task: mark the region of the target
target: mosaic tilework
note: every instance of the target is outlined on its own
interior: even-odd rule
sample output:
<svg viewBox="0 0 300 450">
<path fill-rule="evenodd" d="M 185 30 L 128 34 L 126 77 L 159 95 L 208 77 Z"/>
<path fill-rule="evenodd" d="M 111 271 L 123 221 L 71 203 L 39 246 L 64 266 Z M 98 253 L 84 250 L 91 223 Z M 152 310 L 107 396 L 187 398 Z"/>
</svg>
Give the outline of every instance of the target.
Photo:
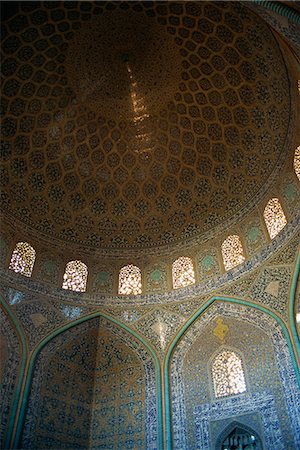
<svg viewBox="0 0 300 450">
<path fill-rule="evenodd" d="M 1 400 L 0 405 L 0 415 L 1 419 L 0 428 L 0 446 L 3 448 L 11 405 L 12 405 L 12 398 L 16 384 L 20 360 L 20 350 L 18 338 L 9 320 L 1 307 L 0 310 L 0 338 L 1 336 L 0 345 L 0 396 Z"/>
<path fill-rule="evenodd" d="M 4 295 L 5 300 L 11 305 L 14 305 L 24 300 L 25 298 L 25 293 L 21 291 L 19 291 L 11 287 L 6 286 L 2 286 L 2 291 Z"/>
<path fill-rule="evenodd" d="M 8 245 L 7 240 L 2 234 L 0 237 L 0 263 L 1 267 L 3 267 L 5 266 L 8 253 Z"/>
<path fill-rule="evenodd" d="M 159 292 L 166 291 L 168 288 L 167 275 L 167 269 L 166 264 L 156 264 L 146 268 L 145 272 L 146 282 L 146 293 L 155 292 Z"/>
<path fill-rule="evenodd" d="M 79 317 L 88 315 L 97 311 L 97 308 L 93 307 L 81 306 L 73 305 L 75 304 L 62 303 L 54 301 L 50 301 L 51 306 L 58 312 L 60 312 L 60 313 L 66 322 L 69 322 L 78 319 Z"/>
<path fill-rule="evenodd" d="M 166 309 L 174 313 L 179 314 L 185 318 L 189 317 L 211 298 L 211 295 L 206 295 L 208 296 L 203 296 L 199 298 L 192 298 L 186 301 L 183 301 L 179 303 L 176 303 L 165 306 L 164 309 Z"/>
<path fill-rule="evenodd" d="M 299 252 L 300 233 L 296 233 L 296 237 L 288 244 L 284 247 L 284 250 L 279 253 L 278 253 L 272 258 L 268 261 L 268 265 L 293 264 L 297 256 L 298 250 Z"/>
<path fill-rule="evenodd" d="M 2 205 L 9 214 L 34 227 L 36 231 L 95 248 L 155 247 L 158 243 L 167 244 L 198 235 L 238 213 L 260 190 L 277 164 L 279 155 L 287 150 L 284 144 L 290 117 L 289 88 L 285 64 L 274 37 L 265 23 L 240 3 L 232 2 L 191 5 L 184 2 L 180 5 L 140 2 L 138 8 L 133 2 L 117 3 L 111 11 L 109 2 L 68 3 L 52 9 L 48 3 L 31 6 L 30 19 L 23 19 L 22 9 L 8 21 L 3 46 L 3 82 L 4 110 L 2 161 L 4 166 L 1 174 L 3 181 Z M 137 115 L 124 119 L 124 105 L 128 105 L 134 84 L 138 98 L 142 98 L 148 116 L 142 120 L 142 135 L 136 125 Z M 116 48 L 131 39 L 134 57 L 142 61 L 147 53 L 149 65 L 141 64 L 127 73 L 130 62 L 122 60 Z M 128 73 L 135 78 L 128 87 Z M 97 40 L 99 29 L 103 32 L 102 39 Z M 127 28 L 121 27 L 126 18 Z"/>
<path fill-rule="evenodd" d="M 193 325 L 185 334 L 177 346 L 174 353 L 171 366 L 172 406 L 174 442 L 174 448 L 179 449 L 196 448 L 192 443 L 196 436 L 192 428 L 194 407 L 198 405 L 208 404 L 211 399 L 211 388 L 208 383 L 207 368 L 208 354 L 211 354 L 216 346 L 215 338 L 211 338 L 206 342 L 205 337 L 211 335 L 213 324 L 220 315 L 229 326 L 226 345 L 230 340 L 241 349 L 246 360 L 246 382 L 250 387 L 251 395 L 266 392 L 274 398 L 278 418 L 285 448 L 297 448 L 300 432 L 300 419 L 297 413 L 300 405 L 300 395 L 287 344 L 277 323 L 270 317 L 256 310 L 236 305 L 219 302 L 208 309 Z M 240 396 L 229 398 L 229 403 L 236 404 L 244 397 Z M 203 364 L 199 366 L 194 363 L 197 351 Z M 252 363 L 247 363 L 252 346 Z M 209 441 L 205 441 L 204 449 L 209 448 Z M 270 429 L 274 430 L 278 427 L 272 425 Z M 192 399 L 192 403 L 188 402 L 188 398 Z M 189 372 L 193 373 L 189 379 Z M 197 345 L 197 350 L 192 346 Z M 261 359 L 263 364 L 257 361 Z M 197 371 L 198 377 L 193 371 Z M 264 425 L 270 428 L 270 424 Z"/>
<path fill-rule="evenodd" d="M 91 431 L 91 448 L 114 448 L 119 449 L 142 448 L 157 449 L 156 434 L 156 414 L 155 381 L 153 364 L 144 348 L 133 339 L 128 349 L 128 343 L 131 339 L 127 333 L 118 330 L 105 320 L 101 319 L 103 328 L 100 329 L 98 337 L 99 346 L 95 371 L 92 426 Z M 114 331 L 110 338 L 106 338 L 107 330 Z M 122 345 L 117 337 L 127 340 Z M 152 412 L 148 406 L 152 405 Z M 148 409 L 144 409 L 146 404 Z"/>
<path fill-rule="evenodd" d="M 211 370 L 212 361 L 218 353 L 225 348 L 240 354 L 243 360 L 243 366 L 246 379 L 247 391 L 260 391 L 267 388 L 266 383 L 266 379 L 280 390 L 278 377 L 274 376 L 273 371 L 273 361 L 269 354 L 272 350 L 270 344 L 266 343 L 265 336 L 260 331 L 237 319 L 230 319 L 221 315 L 216 315 L 213 319 L 197 332 L 195 329 L 187 332 L 187 339 L 191 344 L 189 352 L 180 355 L 178 361 L 179 366 L 184 365 L 174 376 L 178 376 L 178 380 L 182 379 L 181 393 L 184 399 L 186 435 L 187 448 L 195 448 L 194 406 L 203 403 L 214 402 L 214 397 Z M 228 329 L 223 341 L 221 343 L 219 335 L 215 335 L 219 317 L 223 318 L 223 323 Z M 262 360 L 264 365 L 263 373 L 259 373 L 259 367 Z M 184 444 L 180 442 L 177 447 L 180 448 Z M 173 373 L 177 370 L 172 366 Z M 179 429 L 180 435 L 183 439 L 183 435 Z M 280 401 L 284 401 L 282 397 Z"/>
<path fill-rule="evenodd" d="M 158 353 L 163 354 L 166 347 L 171 340 L 175 335 L 184 321 L 183 317 L 165 310 L 163 309 L 156 309 L 143 317 L 133 324 L 133 327 L 145 336 L 151 343 L 154 347 Z"/>
<path fill-rule="evenodd" d="M 213 420 L 218 420 L 232 416 L 232 420 L 237 420 L 240 416 L 250 412 L 259 412 L 262 423 L 266 448 L 268 450 L 274 449 L 279 450 L 286 450 L 281 433 L 275 401 L 268 391 L 262 393 L 247 394 L 242 397 L 237 397 L 195 407 L 196 446 L 197 450 L 209 450 L 211 447 L 210 443 L 212 439 L 209 432 L 209 422 Z"/>
<path fill-rule="evenodd" d="M 39 261 L 38 267 L 35 275 L 37 279 L 45 282 L 50 283 L 55 286 L 59 286 L 61 283 L 61 272 L 59 263 L 53 258 L 46 256 L 48 255 L 43 255 Z"/>
<path fill-rule="evenodd" d="M 257 218 L 250 219 L 245 223 L 242 224 L 241 227 L 248 254 L 251 256 L 258 252 L 267 242 L 263 231 L 261 222 L 258 216 Z"/>
<path fill-rule="evenodd" d="M 289 286 L 292 274 L 292 269 L 288 267 L 279 267 L 277 268 L 265 268 L 255 281 L 255 283 L 250 291 L 250 297 L 256 302 L 264 305 L 274 310 L 279 313 L 285 318 L 287 318 L 287 313 Z"/>
<path fill-rule="evenodd" d="M 289 176 L 284 177 L 284 181 L 280 187 L 280 191 L 283 199 L 284 201 L 284 207 L 287 213 L 291 216 L 293 216 L 294 212 L 298 207 L 299 209 L 300 197 L 299 182 L 296 180 L 294 176 L 291 175 Z"/>
<path fill-rule="evenodd" d="M 203 249 L 197 256 L 197 263 L 199 279 L 201 281 L 207 278 L 213 277 L 221 274 L 220 264 L 218 258 L 218 254 L 216 248 L 211 248 L 209 249 Z"/>
<path fill-rule="evenodd" d="M 113 317 L 114 317 L 118 318 L 121 322 L 128 324 L 132 323 L 136 321 L 140 318 L 145 315 L 153 309 L 150 307 L 140 307 L 136 308 L 132 307 L 128 308 L 126 308 L 126 306 L 122 308 L 121 307 L 111 308 L 104 308 L 100 310 L 104 312 Z"/>
<path fill-rule="evenodd" d="M 124 331 L 102 318 L 97 318 L 86 322 L 67 331 L 51 341 L 42 351 L 37 362 L 29 404 L 29 412 L 26 418 L 23 439 L 23 448 L 115 448 L 123 449 L 138 448 L 157 449 L 156 387 L 153 361 L 142 345 Z M 100 422 L 104 427 L 98 427 Z"/>
<path fill-rule="evenodd" d="M 47 317 L 52 317 L 49 326 L 55 329 L 59 323 L 60 325 L 61 321 L 66 322 L 76 319 L 79 317 L 96 311 L 98 309 L 91 307 L 79 306 L 66 303 L 62 303 L 52 300 L 46 301 L 37 295 L 34 295 L 35 301 L 35 309 L 33 314 L 39 314 L 43 315 L 41 311 L 47 308 Z M 7 286 L 2 286 L 2 292 L 5 299 L 10 305 L 14 307 L 20 303 L 30 304 L 30 302 L 33 298 L 31 294 L 25 291 L 20 291 Z M 26 330 L 29 334 L 29 340 L 32 337 L 30 328 Z M 60 318 L 59 322 L 56 322 L 57 314 Z M 26 323 L 26 319 L 22 317 L 22 322 Z M 17 311 L 23 311 L 23 309 L 19 310 L 19 306 Z M 22 316 L 22 312 L 20 312 L 20 316 Z M 41 305 L 41 310 L 38 306 Z M 52 329 L 50 327 L 48 331 Z"/>
<path fill-rule="evenodd" d="M 240 297 L 245 298 L 249 297 L 249 292 L 253 285 L 257 276 L 258 276 L 259 272 L 260 271 L 253 271 L 253 272 L 240 280 L 229 284 L 225 286 L 226 287 L 222 289 L 221 288 L 220 293 L 225 295 L 227 296 Z"/>
<path fill-rule="evenodd" d="M 40 341 L 51 331 L 64 323 L 65 321 L 61 316 L 54 308 L 50 308 L 48 304 L 41 304 L 37 301 L 32 303 L 20 303 L 15 306 L 16 315 L 26 331 L 30 349 L 33 349 L 37 344 Z"/>
<path fill-rule="evenodd" d="M 65 305 L 62 304 L 60 307 L 61 311 L 65 316 L 65 317 L 69 319 L 74 320 L 78 319 L 82 314 L 82 308 L 80 307 L 75 306 Z"/>
<path fill-rule="evenodd" d="M 94 391 L 91 427 L 91 448 L 107 448 L 111 447 L 121 449 L 130 447 L 130 441 L 133 446 L 142 448 L 145 447 L 144 436 L 144 428 L 145 418 L 143 406 L 145 399 L 143 372 L 143 368 L 133 352 L 128 352 L 126 345 L 122 345 L 117 341 L 115 336 L 107 336 L 107 330 L 100 329 L 98 336 L 99 350 L 97 353 L 94 380 Z M 116 412 L 117 406 L 119 410 L 117 415 Z"/>
<path fill-rule="evenodd" d="M 252 434 L 255 429 L 254 435 L 255 433 L 258 438 L 258 434 L 261 438 L 263 435 L 261 424 L 261 418 L 259 413 L 253 413 L 240 415 L 239 414 L 238 421 L 234 420 L 234 422 L 230 417 L 225 419 L 219 420 L 211 420 L 210 423 L 211 448 L 219 448 L 223 441 L 228 435 L 235 426 L 239 426 Z M 264 439 L 259 439 L 261 443 Z"/>
<path fill-rule="evenodd" d="M 111 267 L 104 267 L 102 268 L 98 268 L 96 272 L 92 276 L 92 292 L 95 293 L 105 294 L 109 294 L 113 292 L 113 271 Z"/>
<path fill-rule="evenodd" d="M 279 264 L 292 263 L 298 246 L 297 239 L 299 235 L 299 217 L 296 215 L 286 226 L 279 235 L 275 238 L 257 254 L 243 264 L 222 275 L 206 280 L 195 285 L 158 294 L 150 294 L 138 296 L 128 296 L 98 295 L 86 293 L 78 293 L 62 290 L 37 281 L 33 279 L 28 280 L 26 277 L 19 276 L 8 270 L 0 270 L 0 277 L 2 284 L 16 288 L 20 291 L 26 291 L 30 292 L 65 302 L 71 301 L 84 306 L 117 306 L 123 308 L 134 308 L 138 305 L 143 307 L 153 304 L 184 302 L 188 299 L 192 301 L 196 300 L 200 297 L 217 291 L 225 286 L 230 286 L 234 282 L 239 282 L 242 289 L 243 281 L 238 281 L 243 277 L 251 275 L 255 269 L 259 268 L 263 264 L 275 261 Z"/>
<path fill-rule="evenodd" d="M 281 34 L 287 38 L 293 46 L 300 48 L 299 41 L 300 43 L 300 37 L 299 26 L 292 21 L 289 20 L 281 15 L 277 14 L 272 11 L 270 11 L 262 6 L 257 4 L 253 5 L 249 2 L 247 3 L 247 7 L 253 10 L 257 14 L 258 14 L 270 25 Z"/>
<path fill-rule="evenodd" d="M 46 335 L 66 322 L 66 319 L 55 309 L 47 303 L 41 303 L 40 299 L 37 295 L 34 302 L 32 302 L 32 296 L 29 301 L 20 301 L 14 305 L 14 310 L 16 315 L 23 327 L 27 336 L 30 349 L 33 349 L 39 341 L 43 339 Z"/>
<path fill-rule="evenodd" d="M 89 441 L 89 431 L 93 390 L 93 375 L 97 350 L 98 318 L 88 323 L 67 331 L 50 342 L 41 352 L 36 363 L 32 384 L 22 439 L 22 448 L 26 449 L 51 448 L 66 448 L 83 449 L 88 447 Z"/>
</svg>

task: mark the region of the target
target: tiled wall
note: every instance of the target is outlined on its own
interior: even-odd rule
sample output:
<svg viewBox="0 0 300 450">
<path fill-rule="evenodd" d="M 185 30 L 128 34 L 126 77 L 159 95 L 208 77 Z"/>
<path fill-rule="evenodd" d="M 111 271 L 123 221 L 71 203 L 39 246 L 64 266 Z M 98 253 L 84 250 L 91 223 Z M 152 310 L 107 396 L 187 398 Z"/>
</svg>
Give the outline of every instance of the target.
<svg viewBox="0 0 300 450">
<path fill-rule="evenodd" d="M 0 307 L 0 400 L 0 415 L 1 419 L 0 428 L 0 447 L 3 448 L 6 436 L 9 414 L 11 410 L 14 392 L 16 388 L 17 380 L 17 376 L 19 371 L 21 355 L 20 344 L 16 333 L 9 319 L 2 309 Z"/>
<path fill-rule="evenodd" d="M 22 445 L 23 449 L 60 448 L 68 449 L 105 448 L 123 449 L 140 448 L 157 449 L 156 401 L 154 367 L 150 357 L 134 339 L 130 339 L 102 318 L 95 318 L 71 329 L 53 339 L 41 352 L 36 363 L 23 434 Z"/>
<path fill-rule="evenodd" d="M 262 426 L 262 437 L 267 449 L 277 449 L 295 448 L 299 445 L 300 427 L 299 411 L 300 397 L 291 360 L 286 342 L 276 322 L 258 311 L 246 307 L 220 303 L 209 308 L 189 329 L 179 343 L 174 353 L 171 368 L 171 382 L 172 386 L 174 449 L 198 448 L 203 450 L 213 448 L 219 433 L 227 426 L 229 418 L 233 421 L 246 414 L 255 414 L 259 416 Z M 210 358 L 225 346 L 238 350 L 243 356 L 247 387 L 247 392 L 234 396 L 214 400 L 210 371 Z M 224 339 L 216 331 L 218 326 L 216 320 L 221 318 L 226 329 Z M 212 427 L 212 421 L 220 421 L 218 427 Z"/>
</svg>

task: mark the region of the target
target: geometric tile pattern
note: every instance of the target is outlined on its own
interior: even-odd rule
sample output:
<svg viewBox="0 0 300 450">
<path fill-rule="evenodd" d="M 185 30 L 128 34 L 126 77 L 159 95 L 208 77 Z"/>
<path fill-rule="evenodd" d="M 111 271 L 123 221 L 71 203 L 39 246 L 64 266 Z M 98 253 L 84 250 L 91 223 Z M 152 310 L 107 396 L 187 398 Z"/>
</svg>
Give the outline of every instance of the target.
<svg viewBox="0 0 300 450">
<path fill-rule="evenodd" d="M 19 9 L 4 26 L 2 72 L 3 78 L 2 171 L 1 208 L 16 219 L 34 228 L 35 232 L 57 237 L 61 240 L 101 248 L 147 247 L 179 241 L 186 237 L 197 236 L 237 214 L 258 193 L 272 172 L 283 149 L 290 114 L 289 83 L 283 59 L 273 35 L 263 21 L 240 3 L 232 2 L 165 3 L 155 2 L 124 3 L 99 2 L 89 2 L 59 3 L 54 9 L 47 3 L 33 3 L 30 7 L 22 4 Z M 119 47 L 128 49 L 120 54 Z"/>
<path fill-rule="evenodd" d="M 137 448 L 157 449 L 156 385 L 153 361 L 147 351 L 130 335 L 104 319 L 95 318 L 70 329 L 53 339 L 41 352 L 36 365 L 23 436 L 23 448 L 74 448 L 78 449 L 99 447 L 124 449 Z"/>
<path fill-rule="evenodd" d="M 183 317 L 177 314 L 172 313 L 163 309 L 156 309 L 147 314 L 133 324 L 133 327 L 147 338 L 147 339 L 154 347 L 156 351 L 162 355 L 166 347 L 182 325 L 184 321 Z"/>
<path fill-rule="evenodd" d="M 41 303 L 38 298 L 37 301 L 31 302 L 21 302 L 16 304 L 14 308 L 17 317 L 22 325 L 28 340 L 29 348 L 33 349 L 39 341 L 43 339 L 47 334 L 62 325 L 67 321 L 60 313 L 60 312 L 46 303 Z"/>
<path fill-rule="evenodd" d="M 8 419 L 12 404 L 12 397 L 16 386 L 21 354 L 19 340 L 13 327 L 12 326 L 10 321 L 4 311 L 0 307 L 0 338 L 1 336 L 0 345 L 0 383 L 1 386 L 0 393 L 1 402 L 0 407 L 0 415 L 1 419 L 0 428 L 0 444 L 3 449 L 4 447 L 4 442 L 6 435 L 6 431 L 8 423 Z"/>
<path fill-rule="evenodd" d="M 211 295 L 205 295 L 207 296 L 203 296 L 184 301 L 179 302 L 163 306 L 165 307 L 163 308 L 170 311 L 173 313 L 175 313 L 187 318 L 193 315 L 193 313 L 197 310 L 205 303 L 211 298 Z"/>
<path fill-rule="evenodd" d="M 249 292 L 254 283 L 257 276 L 259 272 L 258 271 L 254 271 L 247 275 L 248 276 L 243 277 L 238 281 L 226 285 L 225 288 L 220 291 L 222 294 L 235 297 L 240 297 L 245 298 L 249 297 Z"/>
<path fill-rule="evenodd" d="M 275 255 L 268 261 L 268 265 L 274 265 L 293 264 L 297 255 L 299 247 L 300 237 L 299 231 L 296 235 L 294 239 L 284 247 L 283 251 L 279 252 Z"/>
<path fill-rule="evenodd" d="M 9 285 L 14 287 L 8 288 L 15 290 L 18 285 L 20 294 L 8 301 L 17 302 L 24 296 L 27 290 L 26 298 L 44 298 L 45 295 L 66 302 L 72 301 L 78 305 L 95 307 L 94 306 L 121 308 L 135 308 L 138 306 L 152 307 L 150 305 L 163 303 L 167 304 L 176 303 L 185 304 L 187 309 L 190 310 L 194 302 L 196 302 L 205 295 L 209 297 L 223 290 L 226 295 L 240 296 L 244 297 L 248 291 L 255 279 L 255 270 L 264 263 L 275 266 L 280 265 L 293 264 L 298 250 L 299 219 L 297 216 L 289 222 L 278 236 L 268 245 L 261 250 L 249 260 L 228 272 L 213 277 L 191 286 L 175 290 L 165 291 L 161 293 L 152 294 L 134 298 L 121 296 L 115 297 L 110 291 L 110 295 L 97 295 L 93 293 L 78 294 L 74 293 L 50 286 L 46 283 L 41 283 L 27 277 L 17 276 L 11 271 L 3 269 L 0 273 L 3 286 Z M 129 314 L 127 320 L 131 320 Z"/>
<path fill-rule="evenodd" d="M 207 432 L 212 411 L 217 412 L 214 418 L 231 417 L 237 421 L 239 414 L 258 411 L 262 405 L 270 407 L 271 423 L 267 419 L 267 411 L 262 412 L 263 433 L 270 444 L 278 439 L 279 448 L 295 448 L 299 445 L 300 427 L 300 420 L 298 412 L 300 405 L 300 395 L 288 346 L 280 327 L 274 319 L 257 310 L 239 305 L 218 302 L 211 307 L 193 323 L 178 343 L 173 354 L 170 370 L 172 393 L 172 413 L 174 440 L 174 449 L 201 448 L 210 449 L 209 436 Z M 222 317 L 224 322 L 229 326 L 229 332 L 226 336 L 226 345 L 234 346 L 242 351 L 247 385 L 251 393 L 218 401 L 219 407 L 211 403 L 212 393 L 211 376 L 208 370 L 210 358 L 214 351 L 220 345 L 213 334 L 213 328 L 218 317 Z M 282 437 L 276 436 L 280 429 Z M 196 411 L 201 411 L 201 419 Z M 237 407 L 237 416 L 233 406 Z M 195 413 L 198 417 L 195 425 Z"/>
<path fill-rule="evenodd" d="M 275 400 L 269 392 L 261 392 L 263 393 L 246 394 L 246 397 L 234 398 L 216 402 L 195 407 L 195 424 L 196 430 L 197 450 L 209 449 L 212 437 L 209 432 L 209 425 L 210 421 L 216 420 L 220 421 L 231 416 L 231 420 L 239 420 L 242 415 L 251 411 L 252 415 L 259 412 L 263 430 L 266 448 L 270 449 L 275 448 L 279 450 L 286 450 L 282 436 L 276 408 Z"/>
<path fill-rule="evenodd" d="M 273 309 L 287 319 L 287 308 L 289 297 L 288 298 L 290 281 L 292 274 L 292 269 L 288 267 L 276 267 L 272 268 L 266 267 L 261 273 L 255 281 L 250 291 L 249 295 L 252 300 Z"/>
</svg>

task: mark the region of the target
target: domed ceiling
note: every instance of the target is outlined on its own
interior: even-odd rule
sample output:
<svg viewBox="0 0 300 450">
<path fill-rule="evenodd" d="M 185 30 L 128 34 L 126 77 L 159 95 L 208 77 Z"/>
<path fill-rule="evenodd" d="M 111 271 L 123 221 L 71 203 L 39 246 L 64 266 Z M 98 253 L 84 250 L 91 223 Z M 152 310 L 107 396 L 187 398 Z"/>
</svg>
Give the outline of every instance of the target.
<svg viewBox="0 0 300 450">
<path fill-rule="evenodd" d="M 200 235 L 231 217 L 253 200 L 270 176 L 283 149 L 289 121 L 290 105 L 288 77 L 280 50 L 270 30 L 259 18 L 238 2 L 195 2 L 191 3 L 159 2 L 68 2 L 62 4 L 58 2 L 20 2 L 19 11 L 5 23 L 2 43 L 3 117 L 1 158 L 3 163 L 1 171 L 1 209 L 44 235 L 99 248 L 144 247 L 157 246 Z"/>
</svg>

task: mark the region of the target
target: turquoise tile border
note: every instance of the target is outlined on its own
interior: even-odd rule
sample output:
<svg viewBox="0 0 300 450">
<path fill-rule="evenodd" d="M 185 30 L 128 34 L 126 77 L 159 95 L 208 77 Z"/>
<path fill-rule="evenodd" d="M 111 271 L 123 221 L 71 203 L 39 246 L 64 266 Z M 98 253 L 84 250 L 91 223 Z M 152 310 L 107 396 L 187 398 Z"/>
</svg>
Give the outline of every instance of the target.
<svg viewBox="0 0 300 450">
<path fill-rule="evenodd" d="M 101 312 L 97 312 L 78 319 L 56 330 L 41 341 L 31 355 L 26 368 L 27 350 L 25 338 L 17 320 L 2 296 L 0 296 L 0 300 L 16 331 L 21 344 L 22 357 L 18 380 L 13 400 L 13 404 L 9 418 L 7 434 L 4 448 L 17 448 L 20 438 L 33 374 L 34 364 L 39 353 L 49 341 L 66 330 L 86 321 L 100 316 L 120 327 L 133 336 L 148 350 L 154 360 L 156 372 L 157 402 L 158 446 L 159 450 L 172 450 L 172 442 L 171 407 L 169 372 L 172 354 L 178 342 L 186 331 L 202 313 L 214 303 L 220 301 L 244 305 L 258 310 L 272 317 L 280 326 L 288 345 L 297 380 L 300 386 L 300 374 L 297 359 L 300 355 L 300 342 L 296 326 L 295 311 L 296 293 L 300 268 L 300 252 L 296 262 L 290 290 L 289 309 L 289 318 L 290 332 L 282 319 L 273 312 L 262 306 L 245 300 L 220 296 L 214 296 L 201 307 L 185 324 L 170 345 L 162 366 L 155 351 L 145 340 L 123 323 Z M 163 422 L 163 410 L 165 419 Z"/>
<path fill-rule="evenodd" d="M 297 330 L 296 317 L 296 295 L 297 287 L 299 279 L 300 267 L 300 251 L 299 251 L 295 266 L 294 274 L 293 275 L 292 282 L 290 290 L 289 315 L 289 321 L 291 329 L 292 335 L 298 355 L 299 360 L 300 358 L 300 344 L 299 335 Z"/>
<path fill-rule="evenodd" d="M 214 296 L 209 300 L 188 320 L 169 346 L 163 365 L 164 388 L 165 410 L 165 428 L 166 450 L 172 450 L 172 433 L 171 410 L 171 392 L 170 387 L 169 372 L 172 354 L 178 342 L 186 331 L 202 313 L 214 303 L 220 301 L 238 304 L 250 307 L 259 310 L 275 319 L 280 326 L 286 340 L 299 386 L 300 386 L 300 373 L 297 361 L 296 353 L 299 349 L 299 341 L 298 336 L 295 336 L 292 330 L 292 339 L 286 325 L 281 318 L 271 311 L 260 305 L 255 304 L 251 302 L 240 299 L 220 296 Z M 295 268 L 291 292 L 292 303 L 294 303 L 296 288 L 299 271 L 300 257 L 299 257 Z M 293 314 L 292 319 L 291 319 L 295 328 L 295 318 Z"/>
<path fill-rule="evenodd" d="M 41 341 L 31 355 L 26 373 L 24 377 L 24 386 L 20 398 L 19 414 L 15 421 L 17 421 L 15 434 L 12 438 L 12 448 L 18 448 L 25 416 L 28 399 L 33 375 L 33 371 L 36 359 L 40 352 L 44 347 L 50 341 L 58 335 L 71 328 L 81 323 L 97 317 L 102 317 L 123 329 L 136 338 L 149 352 L 154 360 L 156 372 L 157 402 L 157 425 L 158 447 L 159 450 L 163 450 L 163 431 L 162 408 L 162 398 L 161 375 L 160 364 L 157 356 L 153 348 L 149 346 L 149 344 L 135 332 L 119 321 L 101 312 L 96 312 L 88 316 L 82 317 L 75 321 L 65 325 L 62 327 L 56 330 Z"/>
<path fill-rule="evenodd" d="M 17 375 L 17 385 L 16 385 L 11 408 L 9 416 L 7 430 L 4 442 L 4 449 L 9 448 L 15 422 L 15 419 L 17 412 L 19 400 L 23 382 L 26 365 L 27 357 L 27 350 L 26 341 L 19 323 L 11 310 L 1 294 L 0 295 L 0 304 L 3 309 L 9 318 L 16 333 L 20 342 L 21 358 L 19 373 Z"/>
</svg>

